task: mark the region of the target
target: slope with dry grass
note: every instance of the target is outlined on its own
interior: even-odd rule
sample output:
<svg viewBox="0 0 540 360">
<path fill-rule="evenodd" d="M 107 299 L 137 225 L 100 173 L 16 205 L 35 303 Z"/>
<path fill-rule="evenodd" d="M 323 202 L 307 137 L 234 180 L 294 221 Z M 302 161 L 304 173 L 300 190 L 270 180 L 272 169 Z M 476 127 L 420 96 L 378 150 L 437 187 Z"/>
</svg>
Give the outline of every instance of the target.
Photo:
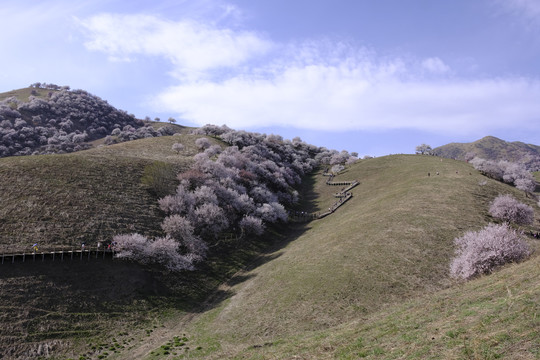
<svg viewBox="0 0 540 360">
<path fill-rule="evenodd" d="M 193 143 L 198 136 L 182 135 L 139 140 L 70 154 L 0 158 L 0 193 L 2 204 L 0 211 L 0 246 L 7 251 L 19 248 L 27 248 L 36 242 L 45 246 L 62 245 L 78 246 L 84 241 L 91 245 L 99 241 L 110 240 L 115 233 L 140 232 L 148 234 L 159 234 L 162 215 L 157 207 L 157 198 L 141 180 L 146 168 L 157 162 L 167 164 L 171 177 L 171 190 L 175 187 L 174 174 L 188 166 L 197 150 Z M 170 149 L 175 142 L 184 142 L 185 150 L 179 154 Z"/>
</svg>

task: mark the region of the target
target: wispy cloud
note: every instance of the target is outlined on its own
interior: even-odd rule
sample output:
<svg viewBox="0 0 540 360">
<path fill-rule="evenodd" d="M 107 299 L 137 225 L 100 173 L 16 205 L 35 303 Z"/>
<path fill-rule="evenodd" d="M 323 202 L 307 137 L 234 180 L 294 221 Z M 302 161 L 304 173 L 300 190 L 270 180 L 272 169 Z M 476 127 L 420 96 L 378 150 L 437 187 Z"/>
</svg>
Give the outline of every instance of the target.
<svg viewBox="0 0 540 360">
<path fill-rule="evenodd" d="M 431 73 L 442 74 L 442 73 L 446 73 L 450 71 L 450 67 L 443 62 L 442 60 L 437 57 L 433 57 L 435 58 L 428 58 L 423 60 L 421 64 L 424 69 Z"/>
<path fill-rule="evenodd" d="M 283 126 L 330 131 L 390 129 L 416 129 L 457 134 L 480 133 L 493 129 L 531 126 L 540 116 L 540 82 L 515 77 L 468 79 L 461 78 L 438 56 L 421 59 L 378 56 L 375 52 L 345 43 L 313 40 L 294 44 L 279 44 L 256 32 L 235 29 L 214 23 L 184 19 L 176 21 L 147 15 L 123 15 L 104 14 L 80 20 L 87 34 L 86 47 L 91 50 L 104 52 L 114 61 L 136 60 L 140 56 L 155 56 L 168 59 L 171 67 L 168 71 L 177 81 L 178 85 L 169 87 L 153 98 L 155 109 L 179 113 L 183 119 L 199 124 L 218 123 L 240 128 Z"/>
<path fill-rule="evenodd" d="M 252 58 L 265 53 L 272 47 L 272 43 L 253 32 L 243 31 L 237 31 L 191 20 L 172 21 L 148 15 L 128 15 L 102 14 L 79 21 L 87 33 L 88 40 L 84 43 L 88 49 L 107 53 L 112 61 L 132 61 L 139 55 L 160 56 L 168 59 L 174 67 L 173 74 L 182 79 L 186 77 L 191 79 L 195 76 L 203 76 L 204 72 L 226 67 L 234 67 L 239 66 Z M 227 8 L 227 12 L 233 11 Z"/>
<path fill-rule="evenodd" d="M 540 27 L 540 1 L 536 0 L 497 0 L 495 3 L 499 8 L 511 13 L 525 20 L 525 23 L 527 26 Z"/>
</svg>

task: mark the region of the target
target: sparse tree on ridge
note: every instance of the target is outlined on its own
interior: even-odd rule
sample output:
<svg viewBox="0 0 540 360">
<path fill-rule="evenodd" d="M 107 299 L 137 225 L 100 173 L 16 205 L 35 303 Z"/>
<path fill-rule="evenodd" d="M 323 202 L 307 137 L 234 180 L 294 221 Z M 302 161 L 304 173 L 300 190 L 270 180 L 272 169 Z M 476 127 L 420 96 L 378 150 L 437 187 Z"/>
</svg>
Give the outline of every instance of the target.
<svg viewBox="0 0 540 360">
<path fill-rule="evenodd" d="M 423 143 L 423 144 L 416 146 L 416 154 L 429 155 L 431 154 L 432 150 L 431 146 Z"/>
<path fill-rule="evenodd" d="M 175 124 L 177 122 L 176 119 L 172 118 L 174 117 L 170 117 L 169 116 L 168 121 L 170 124 Z"/>
</svg>

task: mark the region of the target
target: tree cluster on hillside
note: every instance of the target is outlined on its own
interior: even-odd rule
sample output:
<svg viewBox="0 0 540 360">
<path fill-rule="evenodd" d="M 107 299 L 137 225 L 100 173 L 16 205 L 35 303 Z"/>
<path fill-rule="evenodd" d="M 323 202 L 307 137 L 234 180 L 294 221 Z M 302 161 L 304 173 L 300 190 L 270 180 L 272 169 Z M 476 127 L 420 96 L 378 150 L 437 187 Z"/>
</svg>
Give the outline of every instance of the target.
<svg viewBox="0 0 540 360">
<path fill-rule="evenodd" d="M 500 195 L 494 199 L 489 209 L 489 213 L 495 218 L 503 221 L 521 225 L 531 225 L 534 221 L 534 211 L 532 207 L 520 202 L 508 194 L 506 195 Z"/>
<path fill-rule="evenodd" d="M 529 247 L 516 230 L 511 228 L 509 224 L 505 223 L 499 225 L 491 223 L 481 230 L 476 232 L 472 231 L 466 233 L 461 237 L 454 240 L 458 248 L 456 252 L 456 258 L 452 261 L 450 269 L 451 275 L 456 278 L 469 279 L 479 275 L 491 273 L 493 270 L 507 263 L 520 261 L 527 257 L 530 253 Z"/>
<path fill-rule="evenodd" d="M 31 83 L 30 87 L 38 89 L 60 90 L 70 90 L 70 87 L 68 86 L 61 86 L 51 83 L 45 83 L 37 82 L 32 84 Z"/>
<path fill-rule="evenodd" d="M 533 208 L 518 201 L 509 195 L 500 195 L 492 201 L 488 212 L 495 218 L 503 221 L 503 225 L 491 223 L 479 231 L 469 231 L 461 237 L 454 239 L 457 249 L 455 258 L 451 261 L 450 270 L 451 276 L 464 279 L 469 279 L 478 275 L 488 274 L 498 267 L 508 263 L 521 261 L 531 254 L 530 248 L 522 237 L 522 233 L 518 233 L 510 224 L 523 225 L 531 225 L 534 221 L 534 212 Z"/>
<path fill-rule="evenodd" d="M 97 139 L 110 135 L 109 143 L 132 140 L 141 138 L 173 134 L 170 128 L 165 127 L 155 130 L 126 112 L 115 108 L 100 98 L 82 90 L 70 90 L 67 86 L 61 87 L 51 84 L 45 84 L 35 83 L 31 87 L 53 89 L 46 99 L 31 95 L 28 102 L 22 102 L 16 98 L 12 97 L 0 102 L 0 157 L 20 155 L 59 153 L 72 152 L 88 148 L 88 142 Z"/>
<path fill-rule="evenodd" d="M 300 184 L 302 176 L 310 172 L 319 164 L 346 164 L 358 159 L 345 152 L 333 151 L 307 144 L 299 138 L 284 140 L 281 136 L 252 133 L 233 130 L 225 126 L 207 125 L 197 130 L 198 134 L 216 137 L 231 145 L 223 149 L 203 136 L 195 141 L 201 152 L 195 156 L 193 167 L 177 176 L 180 181 L 175 193 L 159 200 L 160 207 L 167 215 L 161 226 L 166 236 L 155 240 L 144 238 L 144 255 L 138 247 L 130 247 L 130 236 L 137 240 L 133 244 L 142 242 L 140 234 L 123 235 L 114 239 L 119 245 L 119 256 L 137 260 L 142 256 L 147 262 L 156 257 L 153 253 L 148 253 L 148 248 L 154 248 L 157 253 L 163 252 L 162 246 L 174 250 L 174 256 L 168 256 L 165 265 L 172 270 L 193 269 L 195 263 L 205 258 L 209 247 L 215 245 L 224 234 L 234 235 L 240 239 L 246 234 L 262 235 L 267 224 L 288 221 L 287 209 L 298 201 L 298 194 L 294 187 Z"/>
<path fill-rule="evenodd" d="M 476 157 L 469 162 L 474 166 L 474 167 L 485 175 L 499 181 L 514 185 L 519 189 L 529 193 L 534 191 L 536 188 L 536 183 L 533 175 L 528 170 L 524 164 L 505 161 L 492 161 Z"/>
</svg>

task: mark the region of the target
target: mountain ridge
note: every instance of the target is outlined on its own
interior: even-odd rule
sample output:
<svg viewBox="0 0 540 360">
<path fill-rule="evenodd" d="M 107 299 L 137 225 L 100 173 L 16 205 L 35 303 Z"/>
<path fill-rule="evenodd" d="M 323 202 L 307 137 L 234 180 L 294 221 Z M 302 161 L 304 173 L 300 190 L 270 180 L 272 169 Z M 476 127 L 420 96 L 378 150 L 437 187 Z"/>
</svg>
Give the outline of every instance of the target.
<svg viewBox="0 0 540 360">
<path fill-rule="evenodd" d="M 493 136 L 487 136 L 473 142 L 467 143 L 450 143 L 433 149 L 433 153 L 438 156 L 462 160 L 470 160 L 474 157 L 479 157 L 488 160 L 498 161 L 503 160 L 515 162 L 522 162 L 532 171 L 540 171 L 540 146 L 532 144 L 527 144 L 519 141 L 509 142 Z"/>
</svg>

